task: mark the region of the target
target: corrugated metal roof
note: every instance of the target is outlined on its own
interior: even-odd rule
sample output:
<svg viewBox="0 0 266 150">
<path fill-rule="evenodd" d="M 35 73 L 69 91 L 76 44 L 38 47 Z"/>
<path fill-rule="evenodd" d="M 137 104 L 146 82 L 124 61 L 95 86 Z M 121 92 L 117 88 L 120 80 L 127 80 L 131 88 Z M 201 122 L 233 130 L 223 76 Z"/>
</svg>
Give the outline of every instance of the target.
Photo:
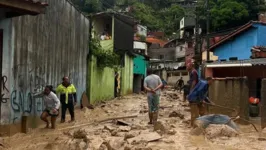
<svg viewBox="0 0 266 150">
<path fill-rule="evenodd" d="M 251 59 L 243 60 L 227 61 L 218 61 L 210 63 L 207 63 L 206 66 L 209 67 L 234 67 L 249 66 L 265 65 L 266 65 L 266 58 L 261 58 L 257 59 Z"/>
</svg>

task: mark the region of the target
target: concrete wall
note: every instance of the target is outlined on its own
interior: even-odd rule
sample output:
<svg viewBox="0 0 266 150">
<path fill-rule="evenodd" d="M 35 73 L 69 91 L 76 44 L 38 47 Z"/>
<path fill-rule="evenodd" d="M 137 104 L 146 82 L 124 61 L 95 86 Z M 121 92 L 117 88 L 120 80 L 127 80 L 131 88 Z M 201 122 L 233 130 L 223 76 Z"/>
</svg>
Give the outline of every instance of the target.
<svg viewBox="0 0 266 150">
<path fill-rule="evenodd" d="M 89 64 L 89 82 L 90 86 L 89 93 L 89 99 L 92 104 L 105 100 L 112 99 L 114 96 L 114 87 L 115 77 L 114 70 L 110 68 L 107 68 L 101 69 L 97 67 L 97 58 L 93 56 L 91 56 Z M 109 50 L 113 51 L 113 40 L 104 40 L 106 41 L 101 41 L 101 45 L 105 50 Z"/>
<path fill-rule="evenodd" d="M 4 97 L 6 98 L 6 102 L 1 104 L 3 109 L 1 111 L 1 124 L 8 124 L 19 123 L 22 115 L 32 116 L 39 118 L 40 115 L 44 108 L 42 99 L 33 97 L 34 92 L 42 91 L 45 85 L 50 84 L 56 86 L 61 83 L 63 75 L 70 76 L 71 82 L 77 87 L 78 100 L 80 100 L 82 94 L 86 89 L 86 76 L 87 68 L 86 59 L 88 52 L 89 28 L 89 20 L 81 14 L 69 3 L 65 0 L 48 0 L 49 5 L 46 10 L 46 14 L 35 16 L 26 16 L 15 18 L 11 20 L 6 20 L 0 21 L 0 28 L 4 28 L 3 71 L 2 84 Z M 34 128 L 36 125 L 36 121 L 33 120 L 30 125 Z"/>
<path fill-rule="evenodd" d="M 241 118 L 248 119 L 249 117 L 248 103 L 249 95 L 249 91 L 248 87 L 247 80 L 246 78 L 222 78 L 218 79 L 214 79 L 214 83 L 210 86 L 209 91 L 210 100 L 214 102 L 215 104 L 235 109 L 238 111 Z M 237 114 L 231 112 L 233 112 L 234 111 L 212 106 L 214 107 L 209 107 L 210 109 L 210 113 L 221 114 L 225 114 L 230 116 L 235 115 Z"/>
<path fill-rule="evenodd" d="M 239 60 L 248 59 L 250 58 L 251 54 L 250 49 L 251 51 L 252 46 L 257 45 L 258 36 L 257 35 L 258 29 L 256 28 L 252 28 L 247 31 L 243 33 L 229 41 L 214 49 L 214 54 L 216 57 L 217 55 L 219 60 L 224 59 L 230 60 L 228 59 L 231 57 L 238 57 Z"/>
<path fill-rule="evenodd" d="M 121 94 L 124 95 L 130 94 L 133 93 L 133 67 L 134 61 L 133 63 L 133 58 L 127 55 L 123 56 L 125 57 L 125 64 L 123 68 L 122 69 L 122 75 L 121 79 L 122 81 Z"/>
<path fill-rule="evenodd" d="M 179 71 L 167 72 L 167 81 L 169 85 L 175 85 L 178 80 L 182 77 L 184 81 L 184 84 L 186 84 L 189 79 L 189 75 L 187 71 L 177 70 Z"/>
</svg>

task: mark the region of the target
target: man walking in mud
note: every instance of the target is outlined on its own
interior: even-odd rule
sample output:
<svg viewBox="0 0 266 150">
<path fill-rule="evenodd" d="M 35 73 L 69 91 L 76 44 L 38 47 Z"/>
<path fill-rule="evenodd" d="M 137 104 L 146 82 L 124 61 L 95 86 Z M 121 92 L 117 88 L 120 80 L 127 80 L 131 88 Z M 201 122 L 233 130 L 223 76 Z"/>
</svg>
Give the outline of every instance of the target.
<svg viewBox="0 0 266 150">
<path fill-rule="evenodd" d="M 152 70 L 148 69 L 147 73 L 148 75 L 144 80 L 144 87 L 147 92 L 148 103 L 149 111 L 149 120 L 150 120 L 149 124 L 154 124 L 156 123 L 158 118 L 159 105 L 161 90 L 161 86 L 162 88 L 163 84 L 159 76 L 154 74 L 152 74 Z"/>
<path fill-rule="evenodd" d="M 62 84 L 59 85 L 56 89 L 56 93 L 59 94 L 60 94 L 60 99 L 62 106 L 61 113 L 61 123 L 63 123 L 65 122 L 65 118 L 66 110 L 68 109 L 71 116 L 71 122 L 75 121 L 74 110 L 74 106 L 76 105 L 77 101 L 76 89 L 74 85 L 70 83 L 69 78 L 65 76 L 62 80 L 63 80 Z"/>
</svg>

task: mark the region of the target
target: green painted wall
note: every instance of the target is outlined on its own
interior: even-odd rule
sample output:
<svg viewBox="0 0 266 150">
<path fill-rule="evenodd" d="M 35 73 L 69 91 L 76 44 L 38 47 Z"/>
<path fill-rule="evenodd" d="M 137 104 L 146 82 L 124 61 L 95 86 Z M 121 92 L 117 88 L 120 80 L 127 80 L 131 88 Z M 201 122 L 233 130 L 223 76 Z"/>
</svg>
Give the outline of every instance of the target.
<svg viewBox="0 0 266 150">
<path fill-rule="evenodd" d="M 134 74 L 140 74 L 146 76 L 146 70 L 147 64 L 145 58 L 141 55 L 136 55 L 138 56 L 134 58 Z"/>
<path fill-rule="evenodd" d="M 127 55 L 125 55 L 125 64 L 123 69 L 122 67 L 122 80 L 121 78 L 122 84 L 121 82 L 122 86 L 120 87 L 122 87 L 121 92 L 122 95 L 125 95 L 133 93 L 133 64 L 134 66 L 133 58 Z"/>
<path fill-rule="evenodd" d="M 97 58 L 93 56 L 91 56 L 89 64 L 89 81 L 90 84 L 89 89 L 90 96 L 89 94 L 90 103 L 92 103 L 93 104 L 103 100 L 106 100 L 114 98 L 114 70 L 109 68 L 107 68 L 101 69 L 97 68 Z M 113 41 L 111 40 L 104 40 L 106 41 L 101 41 L 101 44 L 104 49 L 109 50 L 113 50 Z"/>
</svg>

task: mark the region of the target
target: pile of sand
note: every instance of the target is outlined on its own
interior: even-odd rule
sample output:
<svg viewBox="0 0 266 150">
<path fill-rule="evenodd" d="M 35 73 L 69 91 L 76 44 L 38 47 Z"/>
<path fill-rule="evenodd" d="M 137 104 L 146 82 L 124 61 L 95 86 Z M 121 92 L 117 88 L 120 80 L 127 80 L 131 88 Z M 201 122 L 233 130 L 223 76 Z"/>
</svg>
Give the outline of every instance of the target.
<svg viewBox="0 0 266 150">
<path fill-rule="evenodd" d="M 210 139 L 214 139 L 220 137 L 234 137 L 238 136 L 238 135 L 237 131 L 230 127 L 226 125 L 218 125 L 212 124 L 208 126 L 205 130 L 205 134 L 206 138 L 212 140 Z"/>
</svg>

